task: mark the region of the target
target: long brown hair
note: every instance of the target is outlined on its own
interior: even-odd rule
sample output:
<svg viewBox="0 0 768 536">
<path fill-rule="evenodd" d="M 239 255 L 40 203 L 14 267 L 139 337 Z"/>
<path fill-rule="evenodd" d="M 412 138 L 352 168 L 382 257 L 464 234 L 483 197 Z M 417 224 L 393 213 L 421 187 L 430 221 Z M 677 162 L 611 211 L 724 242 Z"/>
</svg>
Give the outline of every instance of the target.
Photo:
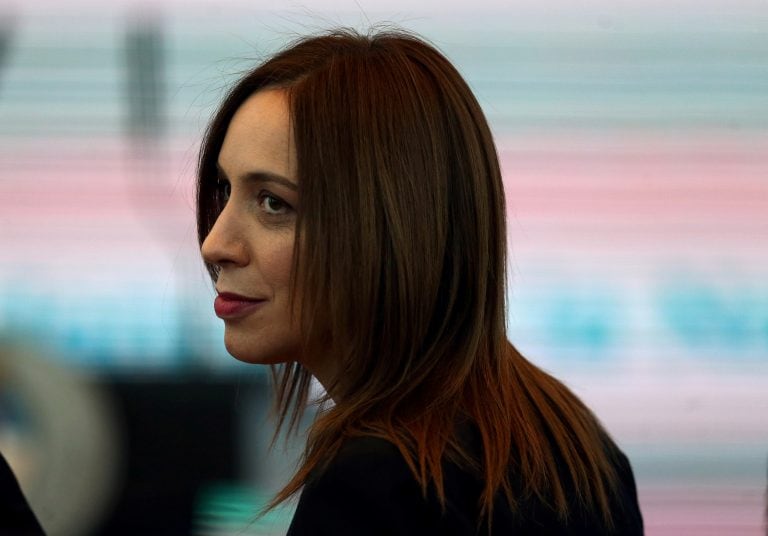
<svg viewBox="0 0 768 536">
<path fill-rule="evenodd" d="M 222 206 L 216 198 L 216 162 L 229 122 L 242 101 L 261 88 L 286 88 L 297 154 L 300 204 L 294 255 L 293 286 L 297 290 L 303 350 L 308 355 L 331 356 L 339 365 L 335 382 L 327 388 L 336 402 L 319 413 L 311 427 L 301 466 L 272 504 L 278 504 L 299 491 L 313 470 L 321 470 L 347 438 L 364 434 L 385 438 L 398 447 L 426 495 L 431 485 L 444 505 L 442 461 L 447 458 L 477 473 L 484 483 L 479 512 L 490 520 L 495 496 L 501 491 L 514 509 L 524 496 L 537 497 L 565 520 L 575 506 L 599 513 L 611 525 L 610 499 L 616 479 L 610 455 L 610 440 L 587 408 L 562 384 L 526 360 L 507 340 L 505 328 L 506 237 L 504 191 L 495 147 L 485 116 L 468 86 L 450 62 L 434 47 L 407 33 L 387 31 L 365 36 L 347 29 L 299 40 L 242 78 L 229 93 L 209 126 L 200 157 L 197 207 L 199 243 L 203 243 Z M 273 367 L 279 428 L 289 417 L 293 427 L 307 404 L 311 374 L 296 362 Z M 472 453 L 457 437 L 458 422 L 471 422 L 481 439 L 480 453 Z M 214 280 L 217 267 L 207 266 Z"/>
</svg>

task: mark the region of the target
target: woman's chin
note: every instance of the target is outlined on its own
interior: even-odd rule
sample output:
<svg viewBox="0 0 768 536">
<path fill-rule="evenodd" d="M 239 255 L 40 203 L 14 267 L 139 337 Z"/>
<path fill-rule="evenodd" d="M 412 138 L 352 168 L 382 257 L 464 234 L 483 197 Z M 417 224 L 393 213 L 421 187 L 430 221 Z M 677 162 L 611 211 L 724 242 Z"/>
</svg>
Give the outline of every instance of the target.
<svg viewBox="0 0 768 536">
<path fill-rule="evenodd" d="M 228 353 L 233 357 L 239 361 L 250 364 L 271 365 L 295 361 L 296 359 L 295 355 L 287 349 L 270 348 L 265 346 L 255 347 L 252 345 L 247 345 L 239 344 L 235 341 L 229 341 L 225 339 L 225 346 Z"/>
</svg>

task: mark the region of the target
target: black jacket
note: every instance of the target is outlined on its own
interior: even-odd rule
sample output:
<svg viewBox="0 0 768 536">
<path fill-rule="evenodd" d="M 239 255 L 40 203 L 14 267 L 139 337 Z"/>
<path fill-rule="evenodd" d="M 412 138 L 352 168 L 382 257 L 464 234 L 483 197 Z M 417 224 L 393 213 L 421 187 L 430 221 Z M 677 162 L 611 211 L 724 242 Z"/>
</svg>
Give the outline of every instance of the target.
<svg viewBox="0 0 768 536">
<path fill-rule="evenodd" d="M 402 535 L 488 535 L 487 523 L 477 527 L 478 512 L 477 503 L 483 480 L 451 464 L 444 464 L 444 487 L 447 504 L 444 516 L 436 499 L 430 496 L 425 500 L 417 483 L 397 448 L 386 440 L 370 437 L 359 437 L 347 441 L 326 470 L 306 482 L 287 536 Z M 630 536 L 643 535 L 643 522 L 637 499 L 635 482 L 629 462 L 622 452 L 608 440 L 614 456 L 621 483 L 621 493 L 612 506 L 616 526 L 614 531 L 608 531 L 599 518 L 583 512 L 573 504 L 571 517 L 566 524 L 538 500 L 523 500 L 515 513 L 511 510 L 500 492 L 495 503 L 492 523 L 493 535 L 585 535 L 594 536 L 611 534 Z"/>
<path fill-rule="evenodd" d="M 45 534 L 24 497 L 15 477 L 3 456 L 0 453 L 0 534 L 10 536 L 35 536 Z"/>
</svg>

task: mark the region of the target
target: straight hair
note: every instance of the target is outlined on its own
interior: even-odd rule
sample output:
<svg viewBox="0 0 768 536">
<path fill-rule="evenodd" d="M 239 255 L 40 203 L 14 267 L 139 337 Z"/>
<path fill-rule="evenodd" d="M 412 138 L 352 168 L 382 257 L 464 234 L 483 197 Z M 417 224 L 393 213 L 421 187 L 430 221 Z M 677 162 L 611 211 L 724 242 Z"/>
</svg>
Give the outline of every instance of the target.
<svg viewBox="0 0 768 536">
<path fill-rule="evenodd" d="M 525 498 L 536 497 L 566 521 L 575 507 L 601 515 L 607 527 L 613 526 L 610 499 L 617 489 L 612 443 L 591 411 L 564 385 L 525 359 L 507 339 L 505 324 L 506 272 L 505 200 L 497 153 L 487 121 L 468 85 L 444 55 L 422 39 L 401 31 L 387 31 L 365 35 L 349 30 L 335 30 L 324 35 L 301 38 L 246 75 L 233 87 L 214 117 L 204 139 L 198 169 L 198 235 L 201 245 L 223 206 L 216 192 L 216 161 L 232 115 L 251 94 L 264 89 L 284 88 L 287 93 L 298 164 L 299 204 L 291 286 L 300 324 L 303 355 L 328 357 L 338 363 L 338 374 L 327 390 L 336 402 L 322 406 L 309 430 L 305 451 L 296 473 L 268 506 L 276 506 L 299 491 L 313 471 L 322 471 L 347 438 L 368 435 L 386 439 L 398 448 L 426 497 L 431 487 L 444 508 L 443 461 L 447 459 L 476 474 L 484 483 L 479 502 L 480 517 L 491 521 L 495 497 L 501 492 L 514 511 Z M 308 402 L 311 374 L 296 361 L 272 367 L 279 430 L 287 421 L 294 430 Z M 472 452 L 457 436 L 457 423 L 470 422 L 481 440 L 480 452 Z M 207 266 L 215 281 L 218 268 Z"/>
</svg>

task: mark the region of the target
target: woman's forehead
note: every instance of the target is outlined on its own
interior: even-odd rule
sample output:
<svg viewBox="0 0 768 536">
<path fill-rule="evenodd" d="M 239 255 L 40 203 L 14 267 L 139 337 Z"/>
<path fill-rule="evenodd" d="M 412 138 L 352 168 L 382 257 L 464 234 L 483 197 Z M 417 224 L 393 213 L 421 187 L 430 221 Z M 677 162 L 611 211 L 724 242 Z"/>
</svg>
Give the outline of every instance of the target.
<svg viewBox="0 0 768 536">
<path fill-rule="evenodd" d="M 288 177 L 295 177 L 296 162 L 295 149 L 291 130 L 287 95 L 285 90 L 272 89 L 257 92 L 252 95 L 238 108 L 229 124 L 219 155 L 218 163 L 228 175 L 244 173 L 256 168 L 265 170 Z"/>
</svg>

